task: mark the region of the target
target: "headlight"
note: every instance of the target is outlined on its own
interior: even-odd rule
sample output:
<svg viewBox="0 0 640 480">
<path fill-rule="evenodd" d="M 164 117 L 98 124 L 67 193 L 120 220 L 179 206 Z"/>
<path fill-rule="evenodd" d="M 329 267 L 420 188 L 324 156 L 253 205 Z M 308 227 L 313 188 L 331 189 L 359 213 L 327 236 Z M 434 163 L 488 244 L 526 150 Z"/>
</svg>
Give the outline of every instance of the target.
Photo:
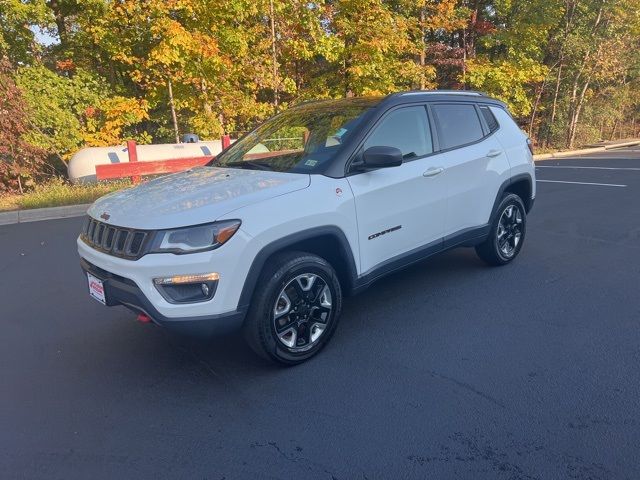
<svg viewBox="0 0 640 480">
<path fill-rule="evenodd" d="M 149 253 L 167 253 L 167 252 L 179 254 L 199 252 L 214 249 L 220 246 L 229 240 L 235 233 L 241 225 L 241 220 L 228 220 L 208 224 L 169 230 L 158 231 L 155 236 L 152 244 Z"/>
</svg>

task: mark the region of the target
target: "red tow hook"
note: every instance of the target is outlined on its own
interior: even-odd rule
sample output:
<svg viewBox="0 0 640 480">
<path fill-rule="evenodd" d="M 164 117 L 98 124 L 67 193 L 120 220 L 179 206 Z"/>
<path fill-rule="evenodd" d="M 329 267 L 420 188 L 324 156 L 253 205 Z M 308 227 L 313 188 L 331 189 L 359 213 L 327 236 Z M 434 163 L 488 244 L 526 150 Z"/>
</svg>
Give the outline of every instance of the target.
<svg viewBox="0 0 640 480">
<path fill-rule="evenodd" d="M 148 315 L 141 313 L 137 315 L 137 321 L 141 323 L 149 323 L 151 322 L 151 318 Z"/>
</svg>

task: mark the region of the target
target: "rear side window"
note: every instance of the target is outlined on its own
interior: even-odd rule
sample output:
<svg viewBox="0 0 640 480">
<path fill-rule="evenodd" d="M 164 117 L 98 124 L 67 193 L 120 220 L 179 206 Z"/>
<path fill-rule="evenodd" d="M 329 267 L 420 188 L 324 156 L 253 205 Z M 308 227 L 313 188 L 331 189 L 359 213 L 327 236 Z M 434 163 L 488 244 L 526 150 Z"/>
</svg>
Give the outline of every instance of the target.
<svg viewBox="0 0 640 480">
<path fill-rule="evenodd" d="M 499 126 L 498 122 L 494 115 L 488 106 L 480 106 L 480 111 L 484 118 L 491 133 L 497 130 Z"/>
<path fill-rule="evenodd" d="M 409 159 L 426 155 L 433 152 L 432 139 L 425 107 L 421 106 L 399 108 L 387 115 L 375 128 L 364 144 L 364 149 L 375 146 L 386 146 L 398 148 L 402 153 L 405 159 Z"/>
<path fill-rule="evenodd" d="M 474 105 L 468 104 L 436 104 L 431 107 L 438 126 L 438 137 L 441 149 L 447 149 L 456 147 L 471 143 L 476 141 L 482 139 L 484 135 L 481 124 Z"/>
</svg>

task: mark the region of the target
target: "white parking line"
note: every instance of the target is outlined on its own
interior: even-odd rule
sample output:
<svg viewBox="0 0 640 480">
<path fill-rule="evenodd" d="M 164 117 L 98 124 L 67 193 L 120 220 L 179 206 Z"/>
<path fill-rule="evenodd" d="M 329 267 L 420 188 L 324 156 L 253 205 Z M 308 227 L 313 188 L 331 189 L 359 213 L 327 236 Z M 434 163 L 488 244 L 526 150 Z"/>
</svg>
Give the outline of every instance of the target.
<svg viewBox="0 0 640 480">
<path fill-rule="evenodd" d="M 539 182 L 550 183 L 574 184 L 581 185 L 604 186 L 615 187 L 627 187 L 627 185 L 615 184 L 596 183 L 582 182 L 567 181 L 549 180 L 544 180 L 538 179 L 535 181 Z"/>
<path fill-rule="evenodd" d="M 535 168 L 549 168 L 572 169 L 584 169 L 607 170 L 623 170 L 636 171 L 640 171 L 640 168 L 632 167 L 610 167 L 588 166 L 546 166 L 540 165 Z"/>
<path fill-rule="evenodd" d="M 569 157 L 546 158 L 537 161 L 547 161 L 554 160 L 558 161 L 571 160 L 603 160 L 607 161 L 612 160 L 632 160 L 626 157 L 612 156 L 598 156 L 600 157 L 592 156 L 573 156 Z"/>
</svg>

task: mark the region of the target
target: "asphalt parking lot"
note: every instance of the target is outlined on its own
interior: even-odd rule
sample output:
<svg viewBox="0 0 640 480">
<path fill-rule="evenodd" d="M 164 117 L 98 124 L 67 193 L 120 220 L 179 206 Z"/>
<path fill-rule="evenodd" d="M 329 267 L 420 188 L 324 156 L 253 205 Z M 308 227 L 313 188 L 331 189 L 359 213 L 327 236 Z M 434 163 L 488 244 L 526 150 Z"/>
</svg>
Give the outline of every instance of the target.
<svg viewBox="0 0 640 480">
<path fill-rule="evenodd" d="M 295 368 L 276 368 L 257 359 L 236 335 L 204 343 L 175 337 L 152 325 L 138 324 L 125 308 L 106 308 L 89 298 L 74 246 L 81 218 L 0 226 L 0 474 L 0 478 L 41 479 L 189 478 L 210 479 L 636 479 L 640 476 L 640 151 L 636 148 L 577 158 L 539 162 L 538 198 L 529 219 L 526 243 L 519 259 L 505 268 L 486 268 L 470 249 L 455 250 L 387 278 L 364 293 L 346 301 L 341 324 L 331 343 L 316 359 Z"/>
</svg>

